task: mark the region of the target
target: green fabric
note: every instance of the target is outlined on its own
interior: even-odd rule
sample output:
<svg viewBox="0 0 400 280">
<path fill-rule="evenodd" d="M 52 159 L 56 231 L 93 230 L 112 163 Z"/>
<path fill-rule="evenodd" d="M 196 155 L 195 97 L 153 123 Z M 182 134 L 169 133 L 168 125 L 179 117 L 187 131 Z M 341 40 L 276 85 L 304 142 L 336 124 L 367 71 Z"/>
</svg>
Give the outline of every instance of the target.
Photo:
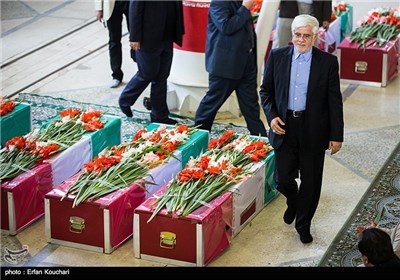
<svg viewBox="0 0 400 280">
<path fill-rule="evenodd" d="M 186 142 L 185 144 L 178 147 L 178 150 L 181 151 L 181 165 L 182 169 L 184 168 L 186 164 L 189 160 L 191 156 L 196 157 L 202 153 L 206 151 L 207 147 L 208 147 L 209 135 L 208 131 L 204 130 L 199 130 L 193 134 Z M 159 127 L 159 124 L 150 123 L 146 128 L 149 132 L 150 131 Z M 168 129 L 174 126 L 167 125 Z"/>
<path fill-rule="evenodd" d="M 209 135 L 208 131 L 203 130 L 199 130 L 194 134 L 192 135 L 185 145 L 178 148 L 182 153 L 182 169 L 184 168 L 186 164 L 189 160 L 191 156 L 195 157 L 206 151 L 207 147 L 208 147 Z"/>
<path fill-rule="evenodd" d="M 107 115 L 103 118 L 107 120 L 104 128 L 97 131 L 87 133 L 91 138 L 92 158 L 96 156 L 105 148 L 109 146 L 119 145 L 121 142 L 121 118 Z"/>
<path fill-rule="evenodd" d="M 118 145 L 121 143 L 121 118 L 116 116 L 104 115 L 100 118 L 102 122 L 105 122 L 105 127 L 99 130 L 90 132 L 87 132 L 84 134 L 90 136 L 91 150 L 91 158 L 98 155 L 103 149 L 109 146 Z M 49 119 L 49 121 L 41 124 L 41 127 L 46 127 L 53 121 L 60 118 L 59 113 L 53 117 Z"/>
<path fill-rule="evenodd" d="M 264 198 L 264 202 L 265 206 L 267 204 L 275 198 L 279 193 L 276 188 L 276 182 L 274 178 L 275 164 L 275 159 L 274 150 L 271 150 L 267 155 L 265 159 L 264 158 L 265 174 L 265 183 Z M 268 143 L 269 143 L 269 139 L 266 137 L 262 137 L 250 136 L 251 139 L 255 140 L 260 139 Z"/>
<path fill-rule="evenodd" d="M 8 114 L 4 116 L 0 117 L 1 137 L 1 147 L 5 147 L 5 143 L 10 139 L 17 136 L 23 136 L 31 131 L 31 109 L 30 105 L 21 103 L 15 106 L 13 111 Z"/>
<path fill-rule="evenodd" d="M 264 200 L 264 204 L 268 204 L 272 199 L 276 197 L 279 193 L 276 188 L 277 186 L 276 182 L 274 178 L 275 164 L 275 157 L 274 152 L 273 150 L 268 153 L 268 154 L 265 160 L 265 185 Z"/>
<path fill-rule="evenodd" d="M 353 26 L 353 7 L 349 5 L 346 5 L 347 9 L 346 11 L 340 14 L 341 24 L 341 41 L 343 41 L 345 37 L 351 33 Z"/>
</svg>

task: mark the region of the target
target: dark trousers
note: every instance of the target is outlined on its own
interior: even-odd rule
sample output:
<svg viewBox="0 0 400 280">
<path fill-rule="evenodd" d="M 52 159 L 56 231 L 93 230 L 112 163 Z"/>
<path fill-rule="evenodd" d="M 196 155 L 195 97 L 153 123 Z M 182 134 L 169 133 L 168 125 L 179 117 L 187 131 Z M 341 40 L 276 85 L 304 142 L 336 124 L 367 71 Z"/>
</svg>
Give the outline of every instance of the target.
<svg viewBox="0 0 400 280">
<path fill-rule="evenodd" d="M 248 53 L 249 57 L 243 77 L 237 80 L 224 78 L 211 74 L 209 74 L 209 89 L 208 91 L 201 101 L 195 115 L 195 126 L 200 125 L 200 128 L 211 131 L 211 128 L 218 111 L 234 90 L 236 93 L 240 109 L 246 121 L 247 127 L 252 135 L 256 135 L 267 136 L 266 130 L 260 118 L 260 107 L 258 102 L 257 83 L 257 71 L 254 53 Z"/>
<path fill-rule="evenodd" d="M 119 105 L 122 107 L 129 107 L 133 105 L 147 86 L 151 83 L 150 95 L 152 108 L 151 111 L 151 121 L 153 122 L 167 120 L 169 113 L 166 100 L 167 96 L 167 79 L 170 73 L 173 56 L 173 43 L 170 41 L 160 43 L 160 46 L 154 51 L 148 51 L 140 50 L 136 51 L 136 60 L 138 68 L 137 72 L 128 83 L 121 94 L 119 101 Z"/>
<path fill-rule="evenodd" d="M 123 77 L 122 64 L 122 46 L 121 42 L 122 36 L 122 27 L 123 15 L 125 15 L 127 24 L 129 31 L 128 16 L 128 9 L 129 1 L 116 1 L 112 14 L 107 23 L 109 34 L 109 48 L 110 64 L 112 72 L 112 77 L 117 80 L 122 81 Z"/>
<path fill-rule="evenodd" d="M 322 184 L 322 179 L 325 151 L 315 150 L 306 146 L 303 135 L 305 130 L 304 121 L 304 117 L 295 118 L 288 115 L 286 120 L 285 127 L 286 133 L 282 144 L 279 148 L 275 150 L 277 188 L 287 199 L 287 204 L 297 208 L 295 227 L 299 233 L 305 232 L 309 232 L 312 220 L 317 208 L 320 196 Z M 295 179 L 300 176 L 300 185 L 299 188 Z"/>
</svg>

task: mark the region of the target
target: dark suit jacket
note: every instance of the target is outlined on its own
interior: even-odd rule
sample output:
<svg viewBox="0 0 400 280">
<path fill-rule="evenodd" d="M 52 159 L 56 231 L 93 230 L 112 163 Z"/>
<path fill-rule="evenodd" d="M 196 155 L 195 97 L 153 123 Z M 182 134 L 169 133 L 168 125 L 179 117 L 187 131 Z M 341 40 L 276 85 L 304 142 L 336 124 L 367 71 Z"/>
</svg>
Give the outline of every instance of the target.
<svg viewBox="0 0 400 280">
<path fill-rule="evenodd" d="M 251 18 L 251 13 L 242 5 L 242 1 L 215 1 L 211 1 L 208 16 L 208 21 L 205 56 L 206 58 L 206 70 L 211 74 L 230 79 L 240 79 L 243 75 L 246 64 L 248 60 L 248 53 L 250 48 L 249 35 L 248 30 L 246 26 Z M 253 32 L 254 44 L 254 52 L 256 44 L 256 37 L 253 26 L 251 24 L 251 32 Z"/>
<path fill-rule="evenodd" d="M 332 1 L 327 1 L 323 0 L 325 1 L 313 1 L 313 5 L 314 15 L 318 20 L 319 21 L 319 25 L 322 26 L 322 22 L 325 21 L 331 22 L 332 6 Z M 279 17 L 284 18 L 292 18 L 296 17 L 299 13 L 298 10 L 297 1 L 295 0 L 283 0 L 280 2 L 279 13 Z"/>
<path fill-rule="evenodd" d="M 329 141 L 336 141 L 343 142 L 344 125 L 343 116 L 343 108 L 342 97 L 340 89 L 339 71 L 337 57 L 313 47 L 312 52 L 312 58 L 306 103 L 305 124 L 306 130 L 304 131 L 305 139 L 309 149 L 316 150 L 324 150 L 328 148 Z M 285 122 L 288 105 L 289 88 L 292 57 L 294 45 L 272 50 L 267 62 L 261 87 L 260 94 L 263 107 L 270 127 L 272 119 L 278 116 Z M 283 141 L 284 135 L 278 135 L 269 130 L 269 137 L 271 144 L 275 149 L 279 148 Z"/>
<path fill-rule="evenodd" d="M 129 7 L 129 12 L 130 42 L 141 42 L 141 50 L 152 50 L 158 48 L 163 38 L 166 25 L 167 16 L 166 9 L 167 1 L 145 1 L 131 0 Z M 177 24 L 176 25 L 175 43 L 181 46 L 182 44 L 182 38 L 184 33 L 183 12 L 182 1 L 174 1 L 176 5 Z"/>
</svg>

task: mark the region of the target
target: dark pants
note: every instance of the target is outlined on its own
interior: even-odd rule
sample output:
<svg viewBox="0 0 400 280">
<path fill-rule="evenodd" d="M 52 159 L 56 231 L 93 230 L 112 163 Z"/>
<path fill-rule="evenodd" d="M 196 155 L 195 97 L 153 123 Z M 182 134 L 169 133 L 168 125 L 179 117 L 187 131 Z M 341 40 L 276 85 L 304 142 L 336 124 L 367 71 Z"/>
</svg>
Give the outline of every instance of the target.
<svg viewBox="0 0 400 280">
<path fill-rule="evenodd" d="M 168 118 L 169 112 L 166 101 L 167 95 L 167 79 L 170 73 L 173 56 L 173 43 L 171 41 L 160 43 L 160 46 L 154 51 L 149 52 L 149 51 L 140 50 L 136 51 L 136 60 L 138 68 L 138 72 L 133 76 L 124 89 L 119 99 L 119 105 L 122 107 L 131 107 L 147 87 L 151 82 L 150 99 L 151 97 L 151 121 L 154 122 L 166 120 Z"/>
<path fill-rule="evenodd" d="M 195 115 L 195 126 L 200 125 L 200 128 L 211 131 L 211 128 L 218 111 L 234 90 L 236 93 L 240 109 L 246 121 L 247 127 L 252 135 L 256 135 L 267 136 L 266 130 L 260 118 L 260 107 L 258 102 L 257 83 L 257 71 L 255 57 L 255 53 L 248 53 L 249 57 L 243 77 L 237 80 L 224 78 L 211 74 L 209 74 L 209 89 L 208 91 L 201 101 Z"/>
<path fill-rule="evenodd" d="M 279 148 L 275 150 L 277 188 L 287 199 L 287 204 L 297 208 L 295 227 L 299 233 L 308 232 L 309 234 L 312 219 L 316 211 L 321 193 L 323 168 L 324 163 L 325 151 L 317 151 L 307 148 L 303 136 L 305 130 L 304 123 L 304 117 L 295 118 L 288 115 L 286 121 L 285 129 L 286 133 L 282 144 Z M 300 185 L 299 189 L 295 179 L 299 177 L 300 173 Z"/>
<path fill-rule="evenodd" d="M 129 31 L 128 16 L 128 9 L 129 1 L 116 1 L 112 14 L 107 23 L 109 34 L 109 48 L 110 64 L 112 72 L 112 77 L 117 80 L 122 81 L 123 77 L 122 66 L 122 46 L 121 42 L 122 36 L 122 27 L 123 15 L 125 15 Z"/>
</svg>

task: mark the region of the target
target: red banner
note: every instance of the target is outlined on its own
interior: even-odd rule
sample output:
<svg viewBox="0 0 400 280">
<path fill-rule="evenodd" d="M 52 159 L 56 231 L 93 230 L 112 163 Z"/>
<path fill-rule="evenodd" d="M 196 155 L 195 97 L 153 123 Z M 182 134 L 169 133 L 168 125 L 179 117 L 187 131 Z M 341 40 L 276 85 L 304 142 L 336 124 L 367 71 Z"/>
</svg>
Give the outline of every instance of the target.
<svg viewBox="0 0 400 280">
<path fill-rule="evenodd" d="M 183 1 L 184 24 L 185 28 L 185 33 L 183 37 L 183 43 L 181 48 L 175 44 L 174 47 L 181 50 L 195 52 L 204 53 L 205 51 L 206 34 L 208 18 L 208 12 L 210 4 L 210 1 Z"/>
</svg>

